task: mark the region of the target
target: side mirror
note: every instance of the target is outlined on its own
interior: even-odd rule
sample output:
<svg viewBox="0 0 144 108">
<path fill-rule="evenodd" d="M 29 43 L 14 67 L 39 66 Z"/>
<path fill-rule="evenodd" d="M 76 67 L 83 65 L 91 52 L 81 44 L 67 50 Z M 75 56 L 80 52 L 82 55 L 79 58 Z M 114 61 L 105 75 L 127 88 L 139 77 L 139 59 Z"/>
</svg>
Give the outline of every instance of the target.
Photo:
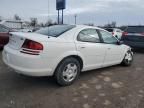
<svg viewBox="0 0 144 108">
<path fill-rule="evenodd" d="M 118 38 L 117 34 L 115 37 L 118 39 Z"/>
<path fill-rule="evenodd" d="M 124 44 L 124 42 L 122 41 L 118 41 L 117 44 L 120 45 Z"/>
</svg>

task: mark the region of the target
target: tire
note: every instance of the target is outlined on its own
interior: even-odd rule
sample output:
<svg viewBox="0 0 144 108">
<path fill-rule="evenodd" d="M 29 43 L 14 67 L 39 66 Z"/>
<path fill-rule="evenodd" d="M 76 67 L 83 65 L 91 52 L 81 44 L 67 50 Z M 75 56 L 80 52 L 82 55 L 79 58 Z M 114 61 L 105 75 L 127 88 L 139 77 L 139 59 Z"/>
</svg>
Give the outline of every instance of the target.
<svg viewBox="0 0 144 108">
<path fill-rule="evenodd" d="M 3 49 L 3 47 L 0 47 L 0 51 L 4 50 Z"/>
<path fill-rule="evenodd" d="M 131 65 L 133 61 L 133 55 L 132 51 L 127 51 L 123 60 L 121 64 L 124 66 L 131 66 Z"/>
<path fill-rule="evenodd" d="M 58 84 L 62 86 L 66 86 L 70 85 L 77 79 L 79 75 L 81 70 L 80 68 L 80 64 L 78 60 L 72 57 L 68 58 L 67 58 L 62 61 L 58 66 L 55 72 L 55 77 Z"/>
</svg>

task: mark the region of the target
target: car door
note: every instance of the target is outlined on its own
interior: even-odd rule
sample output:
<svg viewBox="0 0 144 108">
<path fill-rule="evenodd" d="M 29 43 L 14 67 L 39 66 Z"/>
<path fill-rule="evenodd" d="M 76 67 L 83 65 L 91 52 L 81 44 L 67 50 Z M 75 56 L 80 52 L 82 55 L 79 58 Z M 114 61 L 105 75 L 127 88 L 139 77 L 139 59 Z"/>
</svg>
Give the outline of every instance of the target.
<svg viewBox="0 0 144 108">
<path fill-rule="evenodd" d="M 118 45 L 118 40 L 114 37 L 108 32 L 103 30 L 99 30 L 100 33 L 103 40 L 103 43 L 107 50 L 106 49 L 106 54 L 105 59 L 103 64 L 103 68 L 104 67 L 120 63 L 122 60 L 124 55 L 123 55 L 124 53 L 124 49 L 123 45 Z"/>
<path fill-rule="evenodd" d="M 8 34 L 9 30 L 6 28 L 0 25 L 0 45 L 3 46 L 7 44 L 9 40 L 9 35 L 8 37 L 9 33 Z"/>
<path fill-rule="evenodd" d="M 105 50 L 103 47 L 102 49 L 101 40 L 98 34 L 96 29 L 88 28 L 90 29 L 85 29 L 79 32 L 79 35 L 78 33 L 76 44 L 77 50 L 79 53 L 79 54 L 83 56 L 84 60 L 84 66 L 83 70 L 89 70 L 98 68 L 102 67 L 102 65 L 104 58 L 105 54 Z"/>
</svg>

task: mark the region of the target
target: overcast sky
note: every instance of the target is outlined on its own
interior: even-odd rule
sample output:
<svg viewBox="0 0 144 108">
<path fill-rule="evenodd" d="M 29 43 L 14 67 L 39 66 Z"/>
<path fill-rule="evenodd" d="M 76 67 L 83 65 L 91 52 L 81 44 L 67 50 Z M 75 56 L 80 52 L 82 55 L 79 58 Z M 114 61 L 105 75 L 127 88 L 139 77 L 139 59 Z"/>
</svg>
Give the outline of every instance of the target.
<svg viewBox="0 0 144 108">
<path fill-rule="evenodd" d="M 112 21 L 116 21 L 118 25 L 137 24 L 144 24 L 144 0 L 66 0 L 66 8 L 64 11 L 64 21 L 65 23 L 74 24 L 74 14 L 77 14 L 77 20 L 78 24 L 94 23 L 96 25 L 102 25 Z M 40 23 L 41 22 L 45 22 L 48 18 L 48 14 L 51 19 L 56 20 L 57 18 L 56 4 L 56 0 L 49 0 L 49 4 L 48 5 L 48 0 L 0 0 L 0 16 L 4 17 L 5 18 L 11 18 L 15 15 L 13 14 L 17 14 L 24 20 L 29 20 L 30 17 L 37 17 Z"/>
</svg>

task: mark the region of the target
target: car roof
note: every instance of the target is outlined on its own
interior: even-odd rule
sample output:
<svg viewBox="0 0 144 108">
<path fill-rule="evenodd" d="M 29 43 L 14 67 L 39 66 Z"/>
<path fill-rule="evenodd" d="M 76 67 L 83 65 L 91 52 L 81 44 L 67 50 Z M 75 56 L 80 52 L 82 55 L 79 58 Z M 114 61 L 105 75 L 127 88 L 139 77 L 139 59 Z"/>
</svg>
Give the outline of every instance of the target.
<svg viewBox="0 0 144 108">
<path fill-rule="evenodd" d="M 92 28 L 101 30 L 105 30 L 102 28 L 100 28 L 96 26 L 92 26 L 84 25 L 76 25 L 77 28 Z"/>
</svg>

